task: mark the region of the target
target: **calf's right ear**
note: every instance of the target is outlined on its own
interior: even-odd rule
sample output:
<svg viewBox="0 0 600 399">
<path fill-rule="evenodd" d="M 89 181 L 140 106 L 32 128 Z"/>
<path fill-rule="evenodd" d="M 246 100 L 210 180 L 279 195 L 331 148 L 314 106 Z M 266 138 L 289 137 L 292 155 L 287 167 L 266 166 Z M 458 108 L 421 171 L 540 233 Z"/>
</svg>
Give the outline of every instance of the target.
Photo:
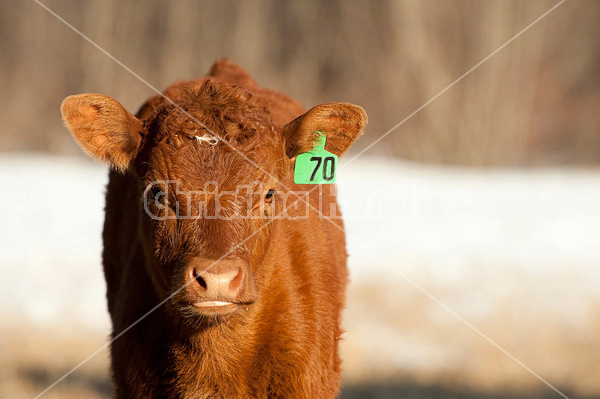
<svg viewBox="0 0 600 399">
<path fill-rule="evenodd" d="M 113 168 L 121 172 L 127 170 L 131 162 L 138 152 L 142 141 L 143 123 L 128 111 L 117 101 L 107 96 L 96 94 L 81 94 L 67 97 L 62 103 L 61 111 L 64 122 L 81 148 L 89 155 L 95 159 L 108 163 Z"/>
</svg>

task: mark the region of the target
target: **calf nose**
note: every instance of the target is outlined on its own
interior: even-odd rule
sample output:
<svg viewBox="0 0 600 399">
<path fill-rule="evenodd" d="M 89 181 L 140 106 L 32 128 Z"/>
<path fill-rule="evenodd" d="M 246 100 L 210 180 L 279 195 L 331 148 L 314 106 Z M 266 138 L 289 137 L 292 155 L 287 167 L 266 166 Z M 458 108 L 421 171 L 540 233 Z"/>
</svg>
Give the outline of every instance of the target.
<svg viewBox="0 0 600 399">
<path fill-rule="evenodd" d="M 238 259 L 225 260 L 217 261 L 204 259 L 192 262 L 190 269 L 191 277 L 196 281 L 190 281 L 192 288 L 198 296 L 212 300 L 218 300 L 235 301 L 242 288 L 243 282 L 245 278 L 245 263 Z"/>
<path fill-rule="evenodd" d="M 209 297 L 228 299 L 234 299 L 240 287 L 243 276 L 243 272 L 241 268 L 237 268 L 222 272 L 214 272 L 205 270 L 201 271 L 194 269 L 193 276 L 199 286 L 196 289 L 204 294 L 204 296 Z"/>
</svg>

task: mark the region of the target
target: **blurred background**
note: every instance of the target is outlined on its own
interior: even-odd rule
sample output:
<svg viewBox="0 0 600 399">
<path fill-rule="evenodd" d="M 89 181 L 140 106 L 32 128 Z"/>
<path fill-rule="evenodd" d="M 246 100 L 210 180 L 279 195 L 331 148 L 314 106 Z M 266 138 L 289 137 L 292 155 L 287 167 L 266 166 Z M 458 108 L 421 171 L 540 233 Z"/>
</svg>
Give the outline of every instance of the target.
<svg viewBox="0 0 600 399">
<path fill-rule="evenodd" d="M 46 6 L 160 91 L 175 81 L 203 76 L 216 58 L 227 57 L 246 68 L 260 85 L 284 92 L 309 107 L 328 101 L 348 101 L 365 107 L 370 123 L 339 171 L 339 195 L 347 226 L 352 279 L 345 318 L 343 398 L 561 398 L 559 394 L 480 334 L 475 328 L 570 398 L 600 398 L 600 62 L 600 1 L 568 0 L 359 157 L 355 156 L 556 4 L 558 0 L 474 0 L 280 1 L 274 0 L 145 2 L 44 0 Z M 0 398 L 32 398 L 103 345 L 110 331 L 100 262 L 103 195 L 107 169 L 85 158 L 62 124 L 58 107 L 65 96 L 87 91 L 112 96 L 133 112 L 155 92 L 34 1 L 0 0 L 0 86 L 5 94 L 0 97 L 0 176 L 5 206 L 0 245 Z M 42 397 L 111 397 L 106 348 Z"/>
</svg>

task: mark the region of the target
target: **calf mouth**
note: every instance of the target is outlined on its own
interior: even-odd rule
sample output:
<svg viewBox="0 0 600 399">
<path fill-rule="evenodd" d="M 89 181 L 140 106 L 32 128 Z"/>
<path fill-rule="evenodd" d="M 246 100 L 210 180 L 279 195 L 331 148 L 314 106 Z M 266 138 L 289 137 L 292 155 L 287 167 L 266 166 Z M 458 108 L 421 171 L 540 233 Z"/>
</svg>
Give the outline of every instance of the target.
<svg viewBox="0 0 600 399">
<path fill-rule="evenodd" d="M 202 315 L 209 316 L 217 316 L 230 314 L 234 312 L 238 309 L 241 304 L 233 302 L 218 300 L 202 300 L 192 303 L 195 312 Z"/>
<path fill-rule="evenodd" d="M 254 303 L 257 298 L 256 286 L 247 263 L 239 258 L 215 260 L 199 257 L 193 257 L 187 264 L 183 272 L 184 287 L 178 300 L 185 308 L 186 314 L 204 316 L 227 316 L 235 314 L 241 308 L 245 309 L 249 305 Z"/>
</svg>

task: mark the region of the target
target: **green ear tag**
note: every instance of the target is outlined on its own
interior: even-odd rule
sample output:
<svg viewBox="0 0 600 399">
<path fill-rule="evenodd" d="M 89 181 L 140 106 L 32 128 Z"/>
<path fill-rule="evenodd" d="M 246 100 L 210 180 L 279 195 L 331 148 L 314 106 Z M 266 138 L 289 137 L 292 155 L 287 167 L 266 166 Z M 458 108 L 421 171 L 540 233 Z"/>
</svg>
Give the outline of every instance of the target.
<svg viewBox="0 0 600 399">
<path fill-rule="evenodd" d="M 338 160 L 337 155 L 329 152 L 324 149 L 326 141 L 326 134 L 322 131 L 318 131 L 313 134 L 315 137 L 315 142 L 311 151 L 301 154 L 296 157 L 294 175 L 294 183 L 299 184 L 330 184 L 335 183 Z"/>
</svg>

